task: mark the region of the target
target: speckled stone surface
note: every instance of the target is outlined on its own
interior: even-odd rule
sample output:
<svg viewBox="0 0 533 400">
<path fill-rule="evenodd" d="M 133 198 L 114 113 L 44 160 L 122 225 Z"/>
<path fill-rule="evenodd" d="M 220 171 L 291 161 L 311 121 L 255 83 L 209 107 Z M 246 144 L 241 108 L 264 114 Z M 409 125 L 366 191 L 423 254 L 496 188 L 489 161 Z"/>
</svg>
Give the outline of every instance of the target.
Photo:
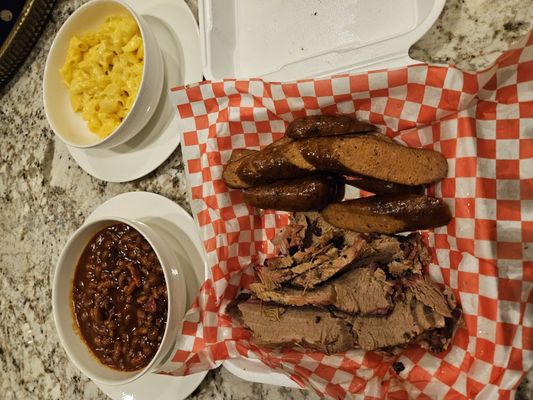
<svg viewBox="0 0 533 400">
<path fill-rule="evenodd" d="M 63 22 L 84 0 L 59 0 L 51 20 L 38 44 L 15 77 L 0 93 L 0 385 L 0 399 L 104 399 L 104 395 L 68 361 L 59 343 L 51 314 L 51 279 L 54 265 L 67 238 L 96 206 L 117 194 L 134 190 L 147 190 L 166 196 L 187 208 L 183 167 L 179 151 L 151 174 L 134 182 L 125 184 L 108 184 L 94 179 L 80 169 L 68 154 L 64 145 L 55 138 L 45 119 L 41 96 L 41 82 L 47 52 L 55 33 Z M 533 4 L 532 0 L 449 0 L 440 18 L 427 34 L 411 50 L 411 56 L 422 61 L 454 63 L 465 69 L 474 70 L 487 66 L 516 39 L 532 28 Z M 245 382 L 223 370 L 212 371 L 191 399 L 313 399 L 317 396 L 307 392 Z M 518 395 L 520 399 L 533 398 L 531 384 L 524 380 Z M 196 12 L 195 0 L 191 0 L 191 8 Z"/>
</svg>

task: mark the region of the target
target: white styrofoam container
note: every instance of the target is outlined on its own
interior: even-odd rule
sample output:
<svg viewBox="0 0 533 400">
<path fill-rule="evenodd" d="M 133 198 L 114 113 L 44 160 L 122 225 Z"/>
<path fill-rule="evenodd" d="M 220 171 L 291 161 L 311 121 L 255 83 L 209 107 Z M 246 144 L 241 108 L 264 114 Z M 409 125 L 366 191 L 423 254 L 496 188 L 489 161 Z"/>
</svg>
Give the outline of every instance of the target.
<svg viewBox="0 0 533 400">
<path fill-rule="evenodd" d="M 321 77 L 347 72 L 362 71 L 408 65 L 417 62 L 408 56 L 408 50 L 433 24 L 443 8 L 445 0 L 199 0 L 199 17 L 204 77 L 211 80 L 258 77 L 273 81 L 286 81 L 309 77 Z"/>
<path fill-rule="evenodd" d="M 359 72 L 384 68 L 399 67 L 419 62 L 410 58 L 408 54 L 409 49 L 433 24 L 442 10 L 445 0 L 199 0 L 199 22 L 204 76 L 210 80 L 259 77 L 272 81 L 289 81 L 303 78 L 328 76 L 348 72 Z M 232 373 L 248 381 L 292 387 L 299 387 L 285 375 L 273 371 L 257 360 L 239 358 L 225 361 L 222 365 Z"/>
</svg>

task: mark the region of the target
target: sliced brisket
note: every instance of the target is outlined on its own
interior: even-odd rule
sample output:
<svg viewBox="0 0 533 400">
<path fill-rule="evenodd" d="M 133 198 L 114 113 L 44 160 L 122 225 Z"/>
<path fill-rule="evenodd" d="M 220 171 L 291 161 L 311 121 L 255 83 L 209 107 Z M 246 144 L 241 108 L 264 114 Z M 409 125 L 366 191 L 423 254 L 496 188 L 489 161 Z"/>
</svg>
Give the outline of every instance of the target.
<svg viewBox="0 0 533 400">
<path fill-rule="evenodd" d="M 391 295 L 393 292 L 393 284 L 387 281 L 386 276 L 383 270 L 379 268 L 366 267 L 354 269 L 337 278 L 333 284 L 336 295 L 336 300 L 333 305 L 342 311 L 352 314 L 386 314 L 392 306 Z"/>
<path fill-rule="evenodd" d="M 293 264 L 293 260 L 291 256 L 279 256 L 277 257 L 273 257 L 265 261 L 265 265 L 267 268 L 274 269 L 282 269 L 291 267 Z"/>
<path fill-rule="evenodd" d="M 386 314 L 392 306 L 391 298 L 393 284 L 387 281 L 385 273 L 381 268 L 365 267 L 351 270 L 313 290 L 286 288 L 279 290 L 269 290 L 261 283 L 252 284 L 250 289 L 259 299 L 285 305 L 300 306 L 308 305 L 327 306 L 333 306 L 340 310 L 350 314 Z"/>
<path fill-rule="evenodd" d="M 376 262 L 387 265 L 386 269 L 392 276 L 399 277 L 411 274 L 420 274 L 423 268 L 428 262 L 429 258 L 426 250 L 422 244 L 420 235 L 412 234 L 406 237 L 381 235 L 365 235 L 353 232 L 336 229 L 323 220 L 318 213 L 297 213 L 292 223 L 281 233 L 284 238 L 279 240 L 292 249 L 292 253 L 268 259 L 265 263 L 266 268 L 262 268 L 257 272 L 261 281 L 269 290 L 277 289 L 285 283 L 307 289 L 312 289 L 347 269 L 363 266 Z M 290 240 L 285 236 L 289 234 Z"/>
<path fill-rule="evenodd" d="M 282 229 L 280 231 L 273 240 L 273 244 L 279 247 L 281 254 L 288 254 L 292 248 L 297 249 L 301 247 L 307 228 L 307 221 L 302 213 L 296 213 L 294 217 L 292 217 L 289 224 Z"/>
<path fill-rule="evenodd" d="M 460 308 L 456 307 L 452 312 L 452 318 L 445 318 L 445 326 L 442 328 L 433 329 L 424 333 L 417 338 L 416 343 L 422 347 L 428 349 L 433 352 L 438 353 L 446 350 L 449 345 L 450 344 L 455 331 L 462 322 L 462 312 Z"/>
<path fill-rule="evenodd" d="M 418 301 L 422 303 L 441 316 L 451 318 L 452 316 L 451 310 L 453 310 L 456 305 L 453 296 L 449 290 L 444 292 L 434 283 L 426 278 L 418 278 L 420 279 L 406 280 L 404 284 L 415 296 Z"/>
<path fill-rule="evenodd" d="M 320 258 L 319 264 L 316 258 L 313 267 L 295 277 L 291 282 L 291 284 L 307 289 L 313 288 L 333 277 L 339 273 L 351 267 L 366 265 L 373 261 L 368 257 L 371 255 L 371 249 L 363 236 L 353 232 L 345 232 L 341 242 L 340 240 L 338 246 L 334 246 Z"/>
<path fill-rule="evenodd" d="M 446 293 L 441 290 L 432 282 L 424 278 L 420 278 L 407 283 L 403 298 L 397 301 L 391 313 L 387 317 L 359 316 L 353 319 L 353 331 L 357 344 L 366 350 L 373 350 L 406 345 L 419 339 L 420 335 L 425 334 L 429 339 L 427 332 L 436 331 L 446 327 L 446 318 L 452 318 L 452 310 L 456 307 L 447 298 Z"/>
<path fill-rule="evenodd" d="M 259 346 L 271 347 L 296 346 L 332 353 L 360 347 L 366 350 L 380 350 L 394 352 L 410 343 L 416 343 L 435 352 L 443 351 L 450 342 L 461 315 L 451 292 L 441 288 L 421 274 L 431 260 L 419 233 L 402 236 L 394 236 L 375 234 L 361 234 L 332 227 L 317 213 L 295 213 L 290 224 L 277 236 L 276 243 L 282 251 L 279 256 L 266 260 L 265 265 L 258 269 L 259 282 L 251 285 L 252 298 L 237 300 L 227 312 L 237 314 L 253 334 L 253 341 Z"/>
<path fill-rule="evenodd" d="M 329 247 L 325 246 L 316 252 L 314 257 L 308 256 L 313 260 L 297 264 L 289 268 L 279 268 L 275 269 L 269 268 L 262 268 L 258 271 L 258 275 L 261 282 L 269 288 L 272 289 L 279 287 L 282 283 L 287 282 L 305 272 L 318 267 L 325 262 L 331 257 L 328 253 L 331 249 L 332 246 Z"/>
<path fill-rule="evenodd" d="M 327 353 L 334 353 L 348 350 L 354 347 L 353 339 L 349 324 L 344 320 L 333 316 L 327 311 L 312 307 L 304 307 L 298 308 L 264 304 L 257 301 L 249 300 L 238 305 L 243 324 L 253 332 L 252 340 L 257 346 L 268 347 L 301 346 L 305 348 L 321 351 Z"/>
<path fill-rule="evenodd" d="M 353 321 L 353 331 L 357 344 L 365 350 L 373 350 L 386 347 L 391 347 L 404 344 L 422 332 L 416 324 L 411 308 L 412 306 L 413 297 L 411 293 L 403 300 L 396 303 L 392 312 L 386 317 L 367 316 L 356 317 Z"/>
<path fill-rule="evenodd" d="M 280 290 L 271 290 L 261 283 L 255 283 L 250 285 L 250 289 L 255 296 L 262 301 L 273 302 L 284 305 L 299 306 L 311 305 L 322 306 L 329 306 L 334 304 L 336 300 L 336 293 L 333 285 L 329 284 L 314 290 L 306 290 L 291 288 L 284 288 Z"/>
<path fill-rule="evenodd" d="M 336 250 L 332 243 L 335 238 L 334 232 L 326 232 L 321 238 L 307 248 L 297 251 L 292 255 L 280 257 L 276 257 L 266 260 L 265 265 L 268 268 L 262 268 L 258 271 L 259 279 L 271 289 L 278 287 L 283 283 L 288 281 L 309 270 L 319 266 L 331 258 Z"/>
<path fill-rule="evenodd" d="M 407 236 L 376 235 L 370 243 L 371 247 L 379 254 L 390 254 L 390 259 L 387 263 L 387 270 L 393 277 L 400 277 L 411 274 L 421 274 L 424 268 L 430 261 L 428 253 L 422 242 L 421 234 L 413 233 Z"/>
<path fill-rule="evenodd" d="M 279 347 L 295 345 L 328 353 L 344 351 L 357 346 L 367 350 L 382 350 L 393 351 L 410 343 L 417 343 L 436 352 L 444 350 L 448 345 L 460 318 L 461 314 L 449 292 L 439 290 L 437 285 L 423 278 L 408 282 L 404 288 L 405 292 L 396 301 L 391 313 L 385 316 L 370 315 L 353 317 L 343 312 L 331 312 L 325 309 L 303 304 L 303 297 L 294 295 L 298 306 L 286 306 L 268 302 L 261 303 L 257 300 L 246 300 L 237 305 L 243 324 L 252 331 L 254 343 L 259 346 L 270 347 Z M 338 293 L 332 294 L 331 289 L 321 288 L 310 296 L 317 303 L 330 301 Z M 358 304 L 359 309 L 364 309 L 364 305 Z M 365 292 L 370 295 L 371 290 Z"/>
<path fill-rule="evenodd" d="M 428 252 L 422 241 L 422 236 L 418 233 L 412 233 L 406 237 L 402 236 L 395 237 L 399 240 L 402 251 L 394 260 L 389 263 L 387 267 L 390 273 L 394 276 L 400 277 L 410 274 L 420 275 L 423 271 L 424 267 L 428 265 L 430 261 L 430 257 Z"/>
</svg>

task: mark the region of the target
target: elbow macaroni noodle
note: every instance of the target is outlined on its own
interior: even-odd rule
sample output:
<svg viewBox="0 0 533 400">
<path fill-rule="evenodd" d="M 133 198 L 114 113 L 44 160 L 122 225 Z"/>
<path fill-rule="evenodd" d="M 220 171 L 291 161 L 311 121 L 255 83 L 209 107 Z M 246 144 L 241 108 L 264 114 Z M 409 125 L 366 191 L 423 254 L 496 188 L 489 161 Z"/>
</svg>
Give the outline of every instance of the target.
<svg viewBox="0 0 533 400">
<path fill-rule="evenodd" d="M 114 15 L 106 18 L 104 22 L 96 32 L 89 32 L 82 35 L 72 37 L 69 44 L 66 60 L 60 72 L 69 91 L 71 104 L 75 112 L 81 112 L 83 118 L 88 124 L 89 129 L 103 139 L 113 132 L 127 115 L 135 100 L 141 82 L 144 60 L 144 51 L 142 39 L 139 28 L 133 17 L 124 15 Z"/>
</svg>

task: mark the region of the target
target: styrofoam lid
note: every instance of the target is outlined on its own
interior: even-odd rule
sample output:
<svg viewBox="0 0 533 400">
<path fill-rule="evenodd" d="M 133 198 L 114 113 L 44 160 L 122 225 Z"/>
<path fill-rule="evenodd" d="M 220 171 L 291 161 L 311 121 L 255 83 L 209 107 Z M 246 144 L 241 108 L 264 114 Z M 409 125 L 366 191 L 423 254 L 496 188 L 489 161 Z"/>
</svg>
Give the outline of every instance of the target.
<svg viewBox="0 0 533 400">
<path fill-rule="evenodd" d="M 240 78 L 262 77 L 267 79 L 284 81 L 308 77 L 326 76 L 340 73 L 406 65 L 415 62 L 407 56 L 409 48 L 431 27 L 443 8 L 446 0 L 201 0 L 199 4 L 204 73 L 207 79 Z"/>
</svg>

